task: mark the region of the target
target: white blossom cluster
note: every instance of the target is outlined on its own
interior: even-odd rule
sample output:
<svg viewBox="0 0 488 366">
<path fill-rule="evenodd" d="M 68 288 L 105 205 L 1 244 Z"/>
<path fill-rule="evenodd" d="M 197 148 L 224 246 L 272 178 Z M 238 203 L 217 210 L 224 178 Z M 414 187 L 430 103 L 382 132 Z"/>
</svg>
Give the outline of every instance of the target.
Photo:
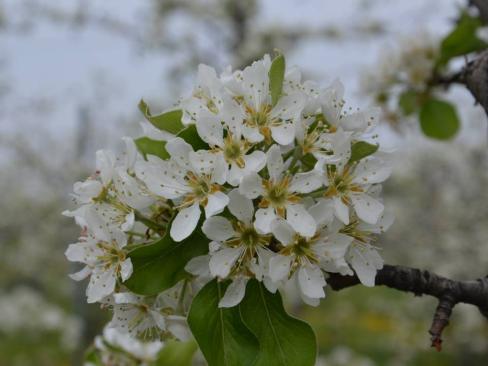
<svg viewBox="0 0 488 366">
<path fill-rule="evenodd" d="M 64 214 L 75 218 L 83 233 L 78 243 L 70 245 L 66 253 L 68 260 L 85 264 L 83 270 L 71 276 L 77 281 L 90 276 L 87 292 L 88 302 L 100 302 L 114 309 L 114 317 L 111 326 L 135 335 L 171 334 L 178 338 L 185 338 L 185 316 L 195 290 L 213 278 L 231 281 L 219 304 L 222 308 L 235 306 L 244 298 L 247 281 L 253 278 L 262 282 L 270 292 L 294 286 L 306 304 L 317 305 L 325 295 L 327 273 L 356 274 L 364 285 L 373 286 L 377 269 L 382 268 L 383 262 L 374 244 L 375 236 L 388 228 L 393 220 L 385 211 L 380 196 L 382 182 L 391 174 L 387 154 L 370 143 L 377 120 L 377 111 L 344 111 L 343 85 L 338 80 L 326 89 L 310 81 L 302 82 L 299 70 L 293 67 L 285 71 L 278 97 L 270 80 L 272 60 L 267 56 L 242 70 L 225 70 L 220 76 L 209 66 L 199 65 L 198 84 L 189 96 L 182 99 L 180 105 L 183 126 L 195 128 L 202 147 L 195 149 L 185 134 L 175 135 L 158 130 L 149 123 L 144 124 L 145 137 L 160 141 L 168 155 L 166 159 L 150 154 L 140 154 L 133 140 L 125 137 L 126 150 L 120 157 L 106 150 L 97 152 L 97 169 L 94 175 L 74 185 L 74 198 L 80 207 Z M 190 260 L 185 268 L 192 276 L 157 296 L 147 297 L 131 293 L 125 284 L 134 271 L 129 252 L 169 235 L 176 246 L 196 231 L 202 231 L 208 243 L 208 253 Z"/>
</svg>

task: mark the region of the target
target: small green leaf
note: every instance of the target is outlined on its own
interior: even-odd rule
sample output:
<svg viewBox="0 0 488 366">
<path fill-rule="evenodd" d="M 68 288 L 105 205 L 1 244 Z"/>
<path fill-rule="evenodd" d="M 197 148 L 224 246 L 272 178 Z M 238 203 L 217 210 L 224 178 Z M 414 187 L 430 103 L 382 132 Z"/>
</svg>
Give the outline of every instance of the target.
<svg viewBox="0 0 488 366">
<path fill-rule="evenodd" d="M 161 130 L 166 131 L 173 134 L 176 134 L 185 128 L 181 121 L 182 117 L 182 110 L 172 110 L 155 116 L 151 115 L 149 108 L 145 101 L 141 99 L 139 106 L 140 111 L 144 114 L 145 118 L 150 122 L 157 128 Z"/>
<path fill-rule="evenodd" d="M 280 54 L 272 61 L 269 72 L 269 88 L 273 106 L 276 105 L 280 97 L 281 97 L 286 65 L 284 56 Z"/>
<path fill-rule="evenodd" d="M 224 293 L 227 285 L 213 280 L 200 290 L 194 299 L 188 317 L 188 324 L 209 366 L 253 366 L 259 350 L 259 345 L 255 336 L 246 327 L 241 319 L 238 307 L 228 308 L 219 308 L 218 304 Z M 273 362 L 267 365 L 275 365 Z"/>
<path fill-rule="evenodd" d="M 415 91 L 409 90 L 407 90 L 400 95 L 398 103 L 401 110 L 402 110 L 403 114 L 407 116 L 412 114 L 417 110 L 418 106 L 418 95 Z"/>
<path fill-rule="evenodd" d="M 458 131 L 460 124 L 455 107 L 450 103 L 440 100 L 432 98 L 423 104 L 420 111 L 420 123 L 423 133 L 427 136 L 435 139 L 444 140 L 450 139 L 454 137 Z"/>
<path fill-rule="evenodd" d="M 253 280 L 248 283 L 245 297 L 239 306 L 242 319 L 244 323 L 256 336 L 260 344 L 260 351 L 256 363 L 252 366 L 313 366 L 316 360 L 317 346 L 315 335 L 310 325 L 287 314 L 283 306 L 279 292 L 273 294 L 268 291 L 257 280 Z"/>
<path fill-rule="evenodd" d="M 195 151 L 202 149 L 207 149 L 209 148 L 208 144 L 203 141 L 200 137 L 194 124 L 188 126 L 180 132 L 177 136 L 180 137 L 192 146 Z"/>
<path fill-rule="evenodd" d="M 439 64 L 444 65 L 452 58 L 458 56 L 481 50 L 487 47 L 487 43 L 479 39 L 476 34 L 477 29 L 483 24 L 478 17 L 473 17 L 466 13 L 464 13 L 456 26 L 444 39 L 441 44 L 441 52 Z"/>
<path fill-rule="evenodd" d="M 173 286 L 187 275 L 184 268 L 188 261 L 194 257 L 205 254 L 208 250 L 208 240 L 202 233 L 200 229 L 196 229 L 188 238 L 180 242 L 173 241 L 168 233 L 161 239 L 152 244 L 135 249 L 129 253 L 133 266 L 133 272 L 131 276 L 124 284 L 132 291 L 138 294 L 147 295 L 155 295 Z"/>
<path fill-rule="evenodd" d="M 157 360 L 153 366 L 192 366 L 193 362 L 192 361 L 195 353 L 197 349 L 197 344 L 193 341 L 183 342 L 171 340 L 165 342 L 163 349 L 158 353 Z"/>
<path fill-rule="evenodd" d="M 162 141 L 153 140 L 147 137 L 142 137 L 134 140 L 134 141 L 138 149 L 141 153 L 147 160 L 147 155 L 154 155 L 159 157 L 162 159 L 168 159 L 170 156 L 165 148 L 166 142 Z"/>
<path fill-rule="evenodd" d="M 366 157 L 371 155 L 377 151 L 379 147 L 379 145 L 371 144 L 364 141 L 356 141 L 351 147 L 351 156 L 349 160 L 349 163 L 355 162 L 360 160 Z"/>
</svg>

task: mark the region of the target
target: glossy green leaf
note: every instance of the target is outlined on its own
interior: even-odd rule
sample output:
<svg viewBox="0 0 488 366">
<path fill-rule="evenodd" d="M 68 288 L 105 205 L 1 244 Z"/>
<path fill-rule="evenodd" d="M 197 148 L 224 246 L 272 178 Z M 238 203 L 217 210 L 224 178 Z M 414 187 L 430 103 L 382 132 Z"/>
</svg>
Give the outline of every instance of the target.
<svg viewBox="0 0 488 366">
<path fill-rule="evenodd" d="M 273 106 L 276 105 L 280 97 L 281 97 L 284 78 L 286 65 L 284 56 L 280 54 L 273 60 L 269 72 L 269 88 Z"/>
<path fill-rule="evenodd" d="M 256 280 L 252 280 L 248 284 L 245 297 L 239 306 L 242 319 L 244 323 L 256 336 L 260 345 L 260 351 L 254 366 L 311 366 L 315 365 L 317 350 L 317 345 L 315 335 L 310 325 L 287 314 L 283 306 L 279 292 L 273 294 L 266 290 L 263 285 Z"/>
<path fill-rule="evenodd" d="M 208 144 L 203 141 L 200 137 L 194 124 L 188 126 L 177 135 L 177 136 L 182 138 L 183 139 L 192 146 L 195 151 L 202 149 L 207 149 L 209 148 Z"/>
<path fill-rule="evenodd" d="M 168 159 L 170 156 L 165 148 L 166 143 L 163 141 L 159 141 L 151 139 L 147 137 L 142 137 L 134 140 L 134 141 L 138 149 L 147 160 L 147 155 L 154 155 L 159 157 L 162 159 Z"/>
<path fill-rule="evenodd" d="M 371 155 L 377 151 L 379 147 L 379 145 L 373 144 L 363 141 L 356 141 L 351 147 L 351 156 L 349 160 L 349 163 L 355 162 L 360 160 L 366 157 Z"/>
<path fill-rule="evenodd" d="M 140 111 L 144 114 L 145 118 L 157 128 L 161 130 L 166 131 L 173 134 L 176 134 L 185 128 L 181 121 L 182 117 L 182 110 L 174 110 L 168 111 L 158 115 L 151 115 L 148 105 L 141 99 L 139 106 Z"/>
<path fill-rule="evenodd" d="M 403 114 L 408 116 L 412 114 L 417 110 L 418 106 L 418 95 L 415 91 L 409 90 L 407 90 L 400 95 L 398 103 L 401 110 L 402 110 Z"/>
<path fill-rule="evenodd" d="M 226 284 L 213 280 L 203 287 L 194 299 L 188 317 L 188 323 L 193 334 L 209 366 L 253 366 L 259 350 L 259 346 L 256 338 L 244 324 L 241 319 L 238 307 L 228 308 L 218 308 L 218 304 L 224 293 L 226 288 Z M 273 362 L 267 365 L 274 365 Z"/>
<path fill-rule="evenodd" d="M 192 366 L 193 364 L 192 360 L 197 349 L 197 344 L 193 341 L 183 342 L 170 340 L 165 342 L 165 344 L 163 348 L 157 356 L 157 360 L 154 364 L 154 366 Z"/>
<path fill-rule="evenodd" d="M 439 62 L 441 65 L 447 63 L 451 58 L 462 55 L 481 50 L 487 47 L 486 43 L 478 38 L 476 34 L 477 29 L 483 24 L 478 17 L 471 16 L 466 13 L 461 16 L 461 17 L 457 25 L 444 39 L 441 44 L 441 53 Z"/>
<path fill-rule="evenodd" d="M 147 295 L 155 295 L 173 286 L 179 281 L 187 276 L 184 268 L 188 261 L 194 257 L 205 254 L 208 250 L 208 240 L 198 228 L 188 238 L 180 242 L 174 242 L 168 233 L 161 239 L 154 243 L 135 249 L 129 253 L 133 266 L 133 272 L 131 276 L 124 284 L 132 291 L 138 294 Z"/>
<path fill-rule="evenodd" d="M 423 104 L 420 113 L 420 123 L 423 133 L 427 136 L 435 139 L 444 140 L 450 139 L 454 137 L 458 131 L 460 124 L 455 107 L 450 103 L 440 100 L 434 99 L 430 99 Z"/>
</svg>

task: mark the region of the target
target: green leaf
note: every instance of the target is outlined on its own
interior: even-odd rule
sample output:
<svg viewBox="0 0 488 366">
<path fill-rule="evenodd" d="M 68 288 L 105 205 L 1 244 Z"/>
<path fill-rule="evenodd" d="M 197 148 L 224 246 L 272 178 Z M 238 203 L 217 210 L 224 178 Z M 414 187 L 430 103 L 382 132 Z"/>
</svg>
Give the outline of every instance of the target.
<svg viewBox="0 0 488 366">
<path fill-rule="evenodd" d="M 155 295 L 173 286 L 179 281 L 188 276 L 184 269 L 188 261 L 197 256 L 205 254 L 208 250 L 208 240 L 198 228 L 188 238 L 180 242 L 173 241 L 168 233 L 161 239 L 151 244 L 135 249 L 129 253 L 133 266 L 133 272 L 131 276 L 124 284 L 132 291 L 138 294 L 147 295 Z"/>
<path fill-rule="evenodd" d="M 441 52 L 439 64 L 444 65 L 452 58 L 458 56 L 481 50 L 487 47 L 486 43 L 478 38 L 476 34 L 477 29 L 483 24 L 478 17 L 473 17 L 464 12 L 456 26 L 444 39 L 441 44 Z"/>
<path fill-rule="evenodd" d="M 432 98 L 422 105 L 420 112 L 420 123 L 423 133 L 427 136 L 435 139 L 444 140 L 450 139 L 455 136 L 459 129 L 460 124 L 455 107 L 450 103 L 440 100 Z"/>
<path fill-rule="evenodd" d="M 188 317 L 188 323 L 193 334 L 209 366 L 249 366 L 253 365 L 259 351 L 259 346 L 256 337 L 246 327 L 242 321 L 240 316 L 238 307 L 228 308 L 218 308 L 218 304 L 224 293 L 226 288 L 226 284 L 220 283 L 216 280 L 213 280 L 200 290 L 194 299 Z M 273 362 L 268 365 L 274 365 Z"/>
<path fill-rule="evenodd" d="M 182 117 L 182 110 L 172 110 L 155 116 L 151 115 L 148 105 L 141 99 L 139 106 L 140 111 L 144 114 L 145 118 L 150 122 L 157 128 L 161 130 L 166 131 L 173 134 L 176 134 L 185 128 L 181 121 Z"/>
<path fill-rule="evenodd" d="M 165 342 L 165 344 L 163 348 L 158 355 L 157 360 L 153 366 L 172 366 L 176 365 L 181 366 L 192 366 L 192 361 L 195 353 L 197 349 L 197 344 L 193 341 L 183 342 L 171 340 Z"/>
<path fill-rule="evenodd" d="M 257 280 L 253 280 L 248 283 L 245 297 L 239 306 L 242 319 L 247 327 L 253 332 L 260 342 L 260 352 L 254 366 L 313 366 L 316 360 L 317 346 L 315 335 L 310 325 L 287 314 L 283 306 L 279 292 L 273 294 L 268 291 Z"/>
<path fill-rule="evenodd" d="M 177 136 L 182 138 L 183 139 L 192 146 L 195 151 L 202 149 L 207 149 L 209 148 L 208 144 L 203 141 L 200 137 L 194 124 L 188 126 L 177 135 Z"/>
<path fill-rule="evenodd" d="M 349 163 L 355 162 L 360 160 L 370 155 L 371 155 L 377 151 L 379 147 L 379 145 L 371 144 L 364 141 L 356 141 L 351 147 L 351 156 L 349 160 Z"/>
<path fill-rule="evenodd" d="M 284 56 L 281 54 L 274 58 L 270 67 L 269 74 L 269 88 L 273 106 L 276 105 L 280 97 L 281 97 L 286 65 Z"/>
<path fill-rule="evenodd" d="M 409 90 L 407 90 L 400 95 L 398 103 L 401 110 L 402 110 L 403 114 L 407 116 L 412 114 L 417 110 L 418 106 L 418 95 L 415 91 Z"/>
<path fill-rule="evenodd" d="M 146 160 L 148 155 L 154 155 L 159 157 L 162 159 L 168 159 L 170 156 L 165 148 L 166 143 L 163 141 L 159 141 L 151 139 L 147 137 L 142 137 L 134 140 L 134 141 L 138 149 Z"/>
</svg>

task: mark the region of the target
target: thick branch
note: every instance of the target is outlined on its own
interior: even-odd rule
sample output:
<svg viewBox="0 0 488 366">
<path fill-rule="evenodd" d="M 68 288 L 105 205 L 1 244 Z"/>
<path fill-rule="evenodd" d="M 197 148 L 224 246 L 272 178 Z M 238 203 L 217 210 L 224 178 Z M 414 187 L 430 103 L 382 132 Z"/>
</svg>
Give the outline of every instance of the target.
<svg viewBox="0 0 488 366">
<path fill-rule="evenodd" d="M 382 285 L 405 292 L 413 292 L 416 296 L 429 295 L 439 299 L 439 304 L 435 312 L 433 322 L 429 332 L 432 336 L 432 346 L 440 350 L 442 341 L 441 336 L 443 329 L 447 326 L 452 310 L 456 304 L 461 303 L 471 304 L 477 307 L 484 316 L 488 318 L 488 277 L 475 280 L 463 281 L 459 281 L 450 279 L 425 270 L 421 270 L 402 266 L 386 265 L 382 269 L 378 271 L 376 278 L 376 285 Z M 359 279 L 355 276 L 343 276 L 336 274 L 330 274 L 328 283 L 332 289 L 338 291 L 342 289 L 354 286 L 360 283 Z"/>
</svg>

